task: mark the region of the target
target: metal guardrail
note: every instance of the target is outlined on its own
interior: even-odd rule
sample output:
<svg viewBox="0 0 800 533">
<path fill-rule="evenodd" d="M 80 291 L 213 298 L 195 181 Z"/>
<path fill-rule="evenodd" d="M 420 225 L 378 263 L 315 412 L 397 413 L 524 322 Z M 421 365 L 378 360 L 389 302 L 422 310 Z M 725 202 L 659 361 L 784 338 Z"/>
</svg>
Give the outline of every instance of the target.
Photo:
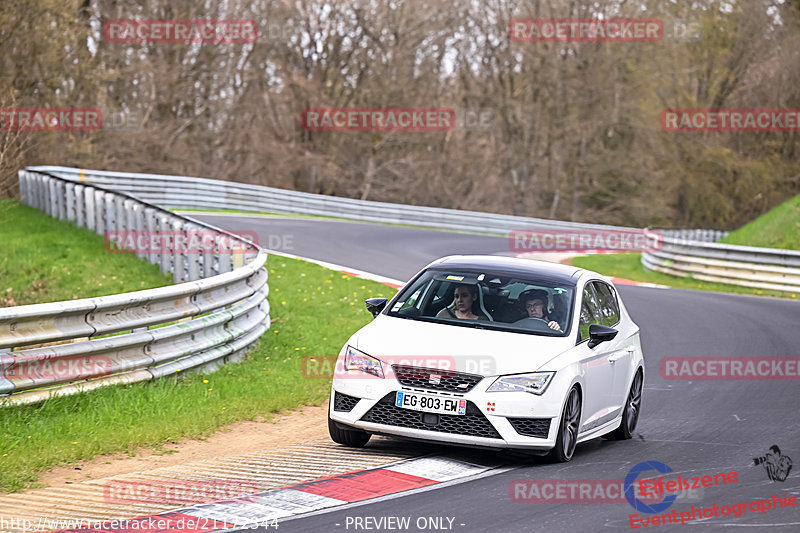
<svg viewBox="0 0 800 533">
<path fill-rule="evenodd" d="M 800 252 L 792 250 L 774 249 L 722 244 L 713 242 L 725 235 L 703 234 L 708 230 L 690 230 L 681 232 L 665 231 L 662 250 L 643 252 L 641 262 L 645 268 L 674 276 L 689 277 L 701 280 L 755 288 L 795 293 L 800 291 Z"/>
<path fill-rule="evenodd" d="M 727 231 L 703 229 L 681 229 L 677 230 L 659 230 L 663 236 L 684 241 L 716 242 L 728 235 Z"/>
<path fill-rule="evenodd" d="M 54 394 L 68 394 L 109 384 L 142 381 L 189 369 L 215 369 L 226 362 L 239 360 L 269 327 L 267 253 L 250 242 L 216 227 L 170 212 L 126 194 L 93 185 L 77 184 L 41 171 L 19 170 L 20 194 L 22 202 L 101 234 L 107 231 L 180 231 L 209 230 L 237 245 L 239 253 L 184 253 L 176 249 L 158 253 L 145 252 L 136 254 L 172 274 L 177 285 L 116 295 L 0 309 L 0 404 L 36 402 Z M 96 337 L 120 332 L 125 333 L 109 337 Z"/>
<path fill-rule="evenodd" d="M 159 205 L 172 208 L 186 207 L 332 216 L 340 218 L 412 225 L 503 235 L 515 230 L 638 230 L 634 228 L 560 221 L 515 216 L 349 199 L 205 178 L 87 170 L 56 166 L 42 166 L 29 169 L 48 172 L 79 183 L 105 185 L 117 190 L 123 190 Z M 713 244 L 727 233 L 715 230 L 695 229 L 691 230 L 663 230 L 665 245 L 662 251 L 642 253 L 643 267 L 672 275 L 745 286 L 794 292 L 798 290 L 795 258 L 798 252 Z"/>
<path fill-rule="evenodd" d="M 39 166 L 28 169 L 42 171 L 78 182 L 103 186 L 126 192 L 163 207 L 176 208 L 182 207 L 255 211 L 285 214 L 302 214 L 328 216 L 347 219 L 402 224 L 504 235 L 513 230 L 530 229 L 595 229 L 621 229 L 617 226 L 590 224 L 487 213 L 369 201 L 323 195 L 220 180 L 191 177 L 88 170 L 56 166 Z"/>
</svg>

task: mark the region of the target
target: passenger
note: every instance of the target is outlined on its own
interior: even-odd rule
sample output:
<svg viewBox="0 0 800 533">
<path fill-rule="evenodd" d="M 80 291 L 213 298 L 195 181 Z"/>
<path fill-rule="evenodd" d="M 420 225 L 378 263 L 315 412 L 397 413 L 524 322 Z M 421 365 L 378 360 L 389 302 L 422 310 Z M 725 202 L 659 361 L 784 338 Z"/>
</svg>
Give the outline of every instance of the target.
<svg viewBox="0 0 800 533">
<path fill-rule="evenodd" d="M 435 317 L 475 320 L 489 320 L 483 313 L 476 314 L 473 310 L 473 303 L 479 299 L 478 286 L 470 284 L 461 284 L 456 286 L 453 303 L 439 312 Z"/>
<path fill-rule="evenodd" d="M 520 300 L 526 311 L 528 317 L 541 319 L 545 321 L 551 329 L 561 332 L 560 324 L 545 314 L 546 306 L 548 299 L 545 291 L 538 290 L 522 294 Z"/>
</svg>

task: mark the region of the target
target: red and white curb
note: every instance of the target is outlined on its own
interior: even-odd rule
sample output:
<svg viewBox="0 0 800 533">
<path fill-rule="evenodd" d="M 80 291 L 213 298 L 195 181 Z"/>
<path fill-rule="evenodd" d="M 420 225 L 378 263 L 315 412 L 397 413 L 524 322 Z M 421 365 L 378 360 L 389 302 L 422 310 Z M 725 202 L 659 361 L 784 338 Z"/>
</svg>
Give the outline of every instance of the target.
<svg viewBox="0 0 800 533">
<path fill-rule="evenodd" d="M 202 505 L 182 510 L 181 513 L 240 526 L 275 520 L 319 510 L 373 499 L 471 476 L 488 471 L 489 467 L 438 457 L 425 457 L 409 460 L 378 468 L 339 475 L 290 486 L 259 495 L 254 502 L 230 502 Z"/>
<path fill-rule="evenodd" d="M 101 524 L 101 527 L 84 528 L 66 531 L 85 533 L 89 531 L 115 533 L 120 531 L 118 524 L 131 524 L 136 522 L 138 531 L 164 531 L 201 532 L 218 531 L 245 526 L 277 527 L 277 520 L 321 510 L 375 499 L 407 491 L 460 480 L 483 474 L 496 468 L 448 458 L 434 456 L 411 459 L 372 469 L 338 475 L 276 489 L 244 498 L 197 505 L 157 515 L 140 517 Z"/>
<path fill-rule="evenodd" d="M 651 283 L 644 282 L 640 282 L 623 278 L 611 277 L 612 282 L 617 285 L 628 285 L 644 287 L 664 289 L 668 289 L 672 287 L 663 285 Z"/>
</svg>

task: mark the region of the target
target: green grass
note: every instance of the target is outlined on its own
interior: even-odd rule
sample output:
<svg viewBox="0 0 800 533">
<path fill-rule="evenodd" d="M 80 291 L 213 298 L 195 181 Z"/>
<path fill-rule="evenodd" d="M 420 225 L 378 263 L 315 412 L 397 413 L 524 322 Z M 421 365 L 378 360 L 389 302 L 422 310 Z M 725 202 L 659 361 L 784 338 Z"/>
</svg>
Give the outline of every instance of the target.
<svg viewBox="0 0 800 533">
<path fill-rule="evenodd" d="M 764 290 L 720 283 L 708 282 L 689 277 L 683 278 L 647 270 L 641 265 L 641 254 L 635 253 L 626 254 L 605 254 L 576 257 L 572 259 L 572 265 L 593 270 L 606 275 L 640 281 L 660 284 L 680 288 L 790 298 L 798 298 L 798 294 L 779 291 Z M 800 250 L 800 194 L 768 212 L 722 239 L 721 243 L 750 246 Z"/>
<path fill-rule="evenodd" d="M 798 298 L 798 294 L 758 289 L 704 281 L 691 278 L 676 277 L 654 271 L 646 270 L 641 264 L 641 253 L 626 253 L 624 254 L 601 254 L 576 257 L 572 258 L 572 264 L 576 266 L 594 271 L 604 275 L 638 281 L 665 285 L 678 288 L 698 290 L 790 298 Z"/>
<path fill-rule="evenodd" d="M 73 224 L 57 220 L 40 211 L 13 200 L 0 200 L 0 239 L 4 246 L 0 258 L 0 307 L 31 304 L 101 296 L 169 285 L 173 282 L 171 275 L 162 275 L 158 267 L 138 259 L 133 254 L 105 253 L 102 236 Z"/>
<path fill-rule="evenodd" d="M 227 365 L 213 374 L 188 373 L 149 382 L 103 388 L 73 396 L 51 399 L 39 404 L 3 408 L 0 418 L 0 490 L 9 492 L 35 486 L 40 474 L 54 466 L 116 452 L 136 453 L 142 446 L 152 450 L 181 439 L 206 437 L 223 427 L 237 421 L 270 418 L 272 414 L 305 404 L 318 405 L 327 398 L 330 390 L 330 378 L 305 378 L 300 365 L 306 356 L 337 355 L 348 336 L 372 319 L 362 303 L 366 298 L 393 294 L 394 290 L 381 284 L 336 273 L 305 261 L 272 256 L 268 260 L 272 325 L 243 363 Z"/>
<path fill-rule="evenodd" d="M 786 249 L 800 250 L 800 194 L 773 209 L 725 237 L 720 242 L 729 244 Z"/>
</svg>

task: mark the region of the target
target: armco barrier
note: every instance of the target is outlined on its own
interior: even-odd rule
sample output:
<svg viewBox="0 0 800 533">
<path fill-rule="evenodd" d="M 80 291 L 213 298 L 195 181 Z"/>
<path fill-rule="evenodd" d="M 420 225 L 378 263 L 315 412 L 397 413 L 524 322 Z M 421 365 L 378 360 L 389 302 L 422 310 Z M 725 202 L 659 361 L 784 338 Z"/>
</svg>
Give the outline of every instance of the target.
<svg viewBox="0 0 800 533">
<path fill-rule="evenodd" d="M 99 185 L 128 192 L 163 207 L 177 208 L 181 207 L 223 209 L 331 216 L 340 218 L 405 224 L 483 233 L 507 235 L 511 231 L 543 229 L 550 230 L 635 230 L 617 226 L 577 223 L 515 216 L 349 199 L 212 179 L 189 177 L 88 170 L 56 166 L 40 166 L 27 169 L 47 172 L 78 183 Z M 677 276 L 685 276 L 737 285 L 795 292 L 797 288 L 797 263 L 791 263 L 790 258 L 797 258 L 797 252 L 713 244 L 727 232 L 701 229 L 662 231 L 666 237 L 664 249 L 656 253 L 642 253 L 642 264 L 646 268 Z"/>
<path fill-rule="evenodd" d="M 792 250 L 772 249 L 722 244 L 714 242 L 705 242 L 696 238 L 700 235 L 690 235 L 665 232 L 663 248 L 659 251 L 642 253 L 641 262 L 645 268 L 676 276 L 686 277 L 741 286 L 795 293 L 800 291 L 800 252 Z"/>
<path fill-rule="evenodd" d="M 140 257 L 160 266 L 163 272 L 171 271 L 176 285 L 116 295 L 0 309 L 0 403 L 27 403 L 42 400 L 53 394 L 67 394 L 108 384 L 140 381 L 197 368 L 211 370 L 226 362 L 240 359 L 270 325 L 266 263 L 267 252 L 241 238 L 207 224 L 177 215 L 127 194 L 92 185 L 75 183 L 43 172 L 22 169 L 19 173 L 21 201 L 62 220 L 68 220 L 101 234 L 107 231 L 157 231 L 210 230 L 236 244 L 236 253 L 181 253 L 177 250 L 160 253 L 139 253 Z M 96 337 L 119 332 L 126 333 L 110 337 Z"/>
<path fill-rule="evenodd" d="M 56 166 L 37 166 L 27 170 L 47 172 L 79 183 L 94 184 L 129 193 L 163 207 L 176 208 L 182 207 L 255 211 L 285 214 L 303 214 L 329 216 L 348 219 L 393 223 L 504 235 L 513 230 L 530 229 L 620 229 L 616 226 L 578 223 L 507 215 L 350 199 L 205 178 L 87 170 Z"/>
</svg>

